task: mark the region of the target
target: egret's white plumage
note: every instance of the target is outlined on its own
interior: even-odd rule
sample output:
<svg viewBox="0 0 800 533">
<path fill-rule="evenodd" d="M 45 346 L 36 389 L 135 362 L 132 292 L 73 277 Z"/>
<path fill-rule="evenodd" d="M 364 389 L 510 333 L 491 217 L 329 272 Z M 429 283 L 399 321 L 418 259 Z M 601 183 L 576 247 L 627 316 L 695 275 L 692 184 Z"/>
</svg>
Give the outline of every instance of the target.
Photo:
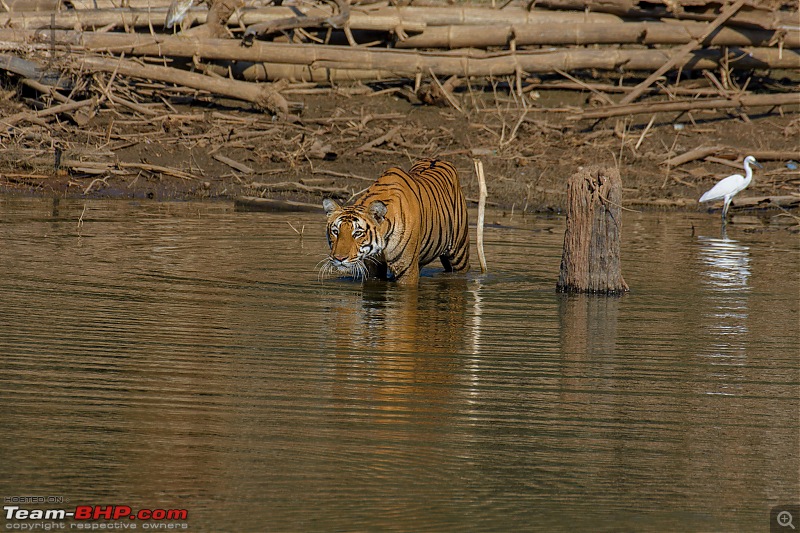
<svg viewBox="0 0 800 533">
<path fill-rule="evenodd" d="M 702 195 L 698 201 L 705 202 L 721 199 L 725 200 L 724 201 L 722 216 L 724 222 L 730 204 L 734 196 L 747 187 L 752 182 L 753 172 L 750 165 L 752 165 L 763 168 L 756 160 L 753 156 L 747 156 L 744 160 L 745 177 L 740 174 L 735 174 L 727 177 L 720 181 L 713 187 Z"/>
</svg>

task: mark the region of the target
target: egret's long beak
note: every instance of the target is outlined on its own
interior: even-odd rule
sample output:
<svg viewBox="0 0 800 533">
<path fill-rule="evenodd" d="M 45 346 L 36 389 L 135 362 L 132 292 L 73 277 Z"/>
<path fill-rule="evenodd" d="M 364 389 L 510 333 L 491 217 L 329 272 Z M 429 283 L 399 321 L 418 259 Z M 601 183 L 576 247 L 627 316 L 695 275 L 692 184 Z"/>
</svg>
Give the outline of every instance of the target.
<svg viewBox="0 0 800 533">
<path fill-rule="evenodd" d="M 753 165 L 761 169 L 765 168 L 761 165 L 761 164 L 756 161 L 756 162 L 753 163 Z"/>
</svg>

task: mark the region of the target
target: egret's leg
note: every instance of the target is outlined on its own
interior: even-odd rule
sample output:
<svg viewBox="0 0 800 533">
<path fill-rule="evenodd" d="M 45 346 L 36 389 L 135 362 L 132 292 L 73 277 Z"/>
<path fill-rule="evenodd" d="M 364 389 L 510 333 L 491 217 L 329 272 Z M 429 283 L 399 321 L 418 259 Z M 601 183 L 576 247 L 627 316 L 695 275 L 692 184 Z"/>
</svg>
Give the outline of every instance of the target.
<svg viewBox="0 0 800 533">
<path fill-rule="evenodd" d="M 725 222 L 728 209 L 731 202 L 732 198 L 731 198 L 727 196 L 724 199 L 724 204 L 722 212 L 722 220 Z"/>
</svg>

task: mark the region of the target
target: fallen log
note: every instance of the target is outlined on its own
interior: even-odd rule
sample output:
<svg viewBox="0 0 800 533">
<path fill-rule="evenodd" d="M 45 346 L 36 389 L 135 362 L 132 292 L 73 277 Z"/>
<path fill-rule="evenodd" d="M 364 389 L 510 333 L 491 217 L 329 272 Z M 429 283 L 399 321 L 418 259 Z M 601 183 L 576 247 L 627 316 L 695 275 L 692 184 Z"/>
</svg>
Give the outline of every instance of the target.
<svg viewBox="0 0 800 533">
<path fill-rule="evenodd" d="M 640 199 L 631 199 L 624 202 L 626 205 L 668 208 L 684 207 L 698 205 L 697 199 L 682 198 L 672 199 L 663 198 L 653 199 Z"/>
<path fill-rule="evenodd" d="M 61 88 L 67 88 L 66 80 L 63 79 L 61 72 L 55 69 L 45 67 L 39 63 L 7 54 L 0 54 L 0 70 L 6 70 L 24 78 L 28 79 L 50 86 L 57 86 Z"/>
<path fill-rule="evenodd" d="M 183 71 L 173 68 L 154 65 L 145 65 L 124 59 L 110 59 L 93 56 L 86 56 L 73 59 L 76 68 L 85 71 L 115 72 L 122 75 L 170 83 L 205 91 L 249 102 L 271 113 L 277 114 L 288 115 L 288 103 L 272 85 L 251 83 L 242 81 L 223 78 L 214 78 L 200 74 Z"/>
<path fill-rule="evenodd" d="M 31 12 L 52 12 L 58 10 L 61 4 L 61 0 L 3 0 L 3 6 L 7 11 L 14 12 L 26 11 Z"/>
<path fill-rule="evenodd" d="M 286 64 L 237 61 L 231 65 L 219 66 L 227 75 L 227 68 L 236 78 L 240 77 L 247 81 L 270 81 L 287 80 L 291 82 L 337 83 L 353 81 L 379 81 L 397 78 L 397 74 L 386 70 L 323 68 L 297 64 Z"/>
<path fill-rule="evenodd" d="M 661 6 L 653 7 L 657 0 L 601 0 L 537 0 L 536 5 L 542 8 L 561 10 L 591 11 L 596 13 L 613 14 L 621 17 L 654 19 L 667 18 L 678 18 L 687 20 L 712 21 L 720 14 L 711 9 L 704 11 L 676 9 L 673 2 L 664 1 Z M 758 9 L 758 2 L 750 1 L 748 5 L 748 11 L 739 13 L 730 19 L 730 25 L 750 27 L 760 27 L 766 29 L 778 29 L 797 25 L 797 13 L 787 12 L 776 12 L 766 9 Z M 709 7 L 718 7 L 721 2 L 708 2 Z"/>
<path fill-rule="evenodd" d="M 390 13 L 398 13 L 404 22 L 408 20 L 422 22 L 429 26 L 508 24 L 563 23 L 588 22 L 603 22 L 610 23 L 623 21 L 620 17 L 612 14 L 577 12 L 557 12 L 540 9 L 528 9 L 518 6 L 509 6 L 502 9 L 497 9 L 486 7 L 473 7 L 453 5 L 445 7 L 424 7 L 410 6 L 382 8 L 369 13 L 379 15 Z"/>
<path fill-rule="evenodd" d="M 234 210 L 239 211 L 285 212 L 324 212 L 321 202 L 319 205 L 302 202 L 247 196 L 234 197 Z"/>
<path fill-rule="evenodd" d="M 495 53 L 472 50 L 449 52 L 426 52 L 327 45 L 296 44 L 255 41 L 250 47 L 242 47 L 238 41 L 227 39 L 198 39 L 176 36 L 46 30 L 37 31 L 0 29 L 0 41 L 14 42 L 19 47 L 30 47 L 32 43 L 41 43 L 42 47 L 64 46 L 73 51 L 100 51 L 160 57 L 196 57 L 205 59 L 295 64 L 325 68 L 350 69 L 372 69 L 403 75 L 427 74 L 431 71 L 438 76 L 492 76 L 515 75 L 520 71 L 536 73 L 590 69 L 624 71 L 653 71 L 671 59 L 674 52 L 667 49 L 630 50 L 574 49 L 555 51 L 507 51 Z M 675 63 L 675 68 L 686 70 L 716 69 L 723 63 L 742 70 L 770 68 L 796 68 L 800 63 L 800 51 L 770 48 L 753 48 L 738 56 L 719 50 L 697 50 Z"/>
<path fill-rule="evenodd" d="M 348 22 L 349 27 L 354 30 L 381 31 L 393 31 L 399 27 L 406 33 L 418 33 L 430 26 L 460 25 L 471 26 L 501 25 L 594 24 L 615 24 L 624 21 L 620 17 L 598 13 L 552 12 L 544 10 L 530 11 L 518 8 L 499 10 L 484 8 L 454 8 L 427 8 L 405 7 L 364 11 L 352 6 Z M 49 12 L 43 11 L 16 11 L 0 13 L 0 27 L 10 27 L 18 29 L 34 29 L 44 27 L 60 29 L 72 29 L 79 25 L 84 28 L 99 28 L 111 25 L 133 28 L 160 27 L 164 24 L 170 0 L 159 1 L 151 3 L 131 1 L 125 3 L 127 7 L 121 8 L 109 2 L 82 2 L 77 4 L 75 9 Z M 323 21 L 332 15 L 331 10 L 312 5 L 306 6 L 291 6 L 245 7 L 238 10 L 228 19 L 228 24 L 233 27 L 268 24 L 301 16 L 309 20 Z M 205 24 L 209 9 L 202 7 L 189 9 L 186 19 L 198 24 Z"/>
<path fill-rule="evenodd" d="M 0 13 L 0 27 L 9 27 L 17 29 L 35 29 L 44 27 L 59 29 L 73 29 L 77 26 L 87 29 L 107 27 L 111 25 L 130 28 L 160 28 L 165 22 L 169 0 L 160 7 L 139 8 L 135 7 L 71 10 L 52 13 L 38 12 L 18 12 Z M 409 20 L 404 20 L 396 14 L 372 15 L 352 11 L 348 24 L 352 30 L 381 31 L 390 32 L 401 25 L 406 32 L 421 32 L 426 28 L 426 23 Z M 294 16 L 299 11 L 288 7 L 273 7 L 269 8 L 243 8 L 233 13 L 227 21 L 228 25 L 233 27 L 246 26 L 263 23 L 269 23 Z M 186 17 L 191 23 L 203 24 L 207 22 L 208 8 L 192 8 Z M 323 15 L 327 11 L 317 8 L 299 9 L 310 17 L 316 14 Z"/>
<path fill-rule="evenodd" d="M 519 6 L 508 6 L 502 9 L 483 7 L 450 6 L 444 7 L 398 6 L 373 8 L 369 6 L 351 6 L 351 27 L 355 30 L 357 18 L 381 20 L 395 19 L 406 31 L 417 31 L 410 28 L 413 23 L 431 26 L 504 24 L 599 22 L 620 22 L 625 18 L 656 20 L 667 18 L 677 18 L 683 20 L 712 21 L 718 13 L 702 13 L 661 9 L 634 8 L 628 0 L 619 2 L 590 0 L 537 0 L 535 8 L 529 9 Z M 246 25 L 299 15 L 314 16 L 326 10 L 317 6 L 295 5 L 286 6 L 245 7 L 240 10 L 241 22 Z M 753 9 L 751 4 L 749 11 L 737 13 L 731 20 L 729 25 L 775 29 L 796 26 L 796 13 Z M 69 0 L 75 11 L 108 10 L 119 8 L 119 0 Z M 130 9 L 166 11 L 172 0 L 125 0 L 124 5 Z M 202 24 L 204 8 L 195 8 L 190 11 L 190 17 L 197 17 Z M 230 22 L 238 26 L 240 21 L 235 14 Z M 20 8 L 11 10 L 17 12 L 26 11 Z"/>
<path fill-rule="evenodd" d="M 542 80 L 535 77 L 532 77 L 525 80 L 524 91 L 536 89 L 565 90 L 574 90 L 583 92 L 587 90 L 593 90 L 609 94 L 630 92 L 634 87 L 615 85 L 608 83 L 596 83 L 580 81 L 574 82 L 566 80 Z M 700 97 L 717 96 L 721 93 L 715 88 L 703 87 L 694 88 L 678 86 L 660 87 L 649 87 L 647 93 L 652 94 L 668 94 L 672 96 L 687 96 Z"/>
<path fill-rule="evenodd" d="M 735 198 L 731 203 L 730 208 L 735 211 L 746 210 L 790 209 L 800 208 L 800 196 L 794 195 L 783 195 L 781 196 L 767 196 Z"/>
<path fill-rule="evenodd" d="M 702 159 L 710 155 L 715 154 L 724 149 L 722 146 L 707 146 L 696 148 L 685 153 L 668 159 L 662 162 L 663 165 L 673 168 L 698 159 Z"/>
<path fill-rule="evenodd" d="M 298 191 L 330 196 L 340 198 L 346 198 L 351 196 L 351 191 L 345 188 L 310 185 L 297 182 L 282 182 L 272 183 L 250 182 L 247 187 L 255 189 L 278 191 Z"/>
<path fill-rule="evenodd" d="M 388 6 L 380 7 L 351 5 L 351 25 L 354 29 L 356 24 L 369 24 L 368 19 L 372 19 L 377 23 L 381 21 L 394 21 L 408 31 L 415 26 L 422 28 L 427 25 L 467 25 L 561 22 L 620 22 L 622 18 L 613 14 L 569 11 L 553 11 L 545 9 L 529 9 L 519 6 L 509 6 L 501 10 L 488 7 L 462 6 L 455 5 L 430 7 L 410 6 Z M 289 6 L 278 6 L 242 7 L 232 21 L 241 22 L 246 25 L 303 15 L 309 17 L 331 15 L 332 11 L 328 8 L 312 4 L 297 4 Z M 69 0 L 75 11 L 120 10 L 120 0 Z M 153 10 L 165 13 L 172 0 L 125 0 L 124 4 L 127 8 L 140 11 Z M 199 7 L 190 9 L 189 17 L 202 17 L 207 8 Z M 27 10 L 17 9 L 12 12 L 22 12 Z M 363 29 L 371 29 L 366 25 Z"/>
<path fill-rule="evenodd" d="M 743 107 L 755 107 L 789 105 L 800 105 L 800 93 L 778 93 L 776 94 L 749 94 L 737 95 L 730 99 L 719 98 L 715 99 L 699 99 L 687 101 L 671 101 L 610 106 L 593 110 L 586 110 L 568 118 L 573 120 L 584 119 L 597 119 L 640 114 L 647 114 L 665 112 L 681 112 L 702 109 L 727 109 Z"/>
<path fill-rule="evenodd" d="M 700 147 L 663 161 L 662 164 L 672 168 L 679 166 L 686 163 L 700 159 L 704 159 L 713 155 L 728 155 L 734 158 L 738 156 L 742 158 L 750 154 L 760 161 L 787 161 L 800 158 L 800 154 L 796 151 L 753 150 L 747 150 L 747 154 L 743 154 L 742 150 L 731 147 L 721 146 L 711 146 L 709 147 Z M 798 95 L 798 103 L 800 103 L 800 95 Z M 742 166 L 737 164 L 738 167 Z"/>
<path fill-rule="evenodd" d="M 540 45 L 636 44 L 651 45 L 677 45 L 689 43 L 702 37 L 707 29 L 708 24 L 695 22 L 674 23 L 654 22 L 616 22 L 612 23 L 551 23 L 468 26 L 429 26 L 421 33 L 396 42 L 394 47 L 403 49 L 414 48 L 483 48 L 491 46 L 508 46 L 513 38 L 517 46 Z M 705 42 L 705 46 L 770 46 L 779 33 L 775 31 L 745 29 L 721 28 Z M 795 30 L 782 33 L 783 46 L 787 48 L 800 48 L 800 31 Z"/>
</svg>

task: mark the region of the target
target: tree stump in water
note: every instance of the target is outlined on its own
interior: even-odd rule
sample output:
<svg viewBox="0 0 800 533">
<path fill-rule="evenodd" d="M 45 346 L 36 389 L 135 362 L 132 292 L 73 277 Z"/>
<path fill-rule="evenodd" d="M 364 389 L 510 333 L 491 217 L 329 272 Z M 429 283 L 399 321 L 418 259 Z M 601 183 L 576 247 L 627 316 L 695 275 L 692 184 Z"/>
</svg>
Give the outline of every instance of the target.
<svg viewBox="0 0 800 533">
<path fill-rule="evenodd" d="M 560 292 L 580 292 L 606 294 L 618 294 L 627 291 L 628 287 L 621 274 L 620 252 L 622 184 L 618 169 L 592 166 L 580 170 L 570 177 L 567 188 L 567 219 L 560 273 L 556 289 Z"/>
</svg>

